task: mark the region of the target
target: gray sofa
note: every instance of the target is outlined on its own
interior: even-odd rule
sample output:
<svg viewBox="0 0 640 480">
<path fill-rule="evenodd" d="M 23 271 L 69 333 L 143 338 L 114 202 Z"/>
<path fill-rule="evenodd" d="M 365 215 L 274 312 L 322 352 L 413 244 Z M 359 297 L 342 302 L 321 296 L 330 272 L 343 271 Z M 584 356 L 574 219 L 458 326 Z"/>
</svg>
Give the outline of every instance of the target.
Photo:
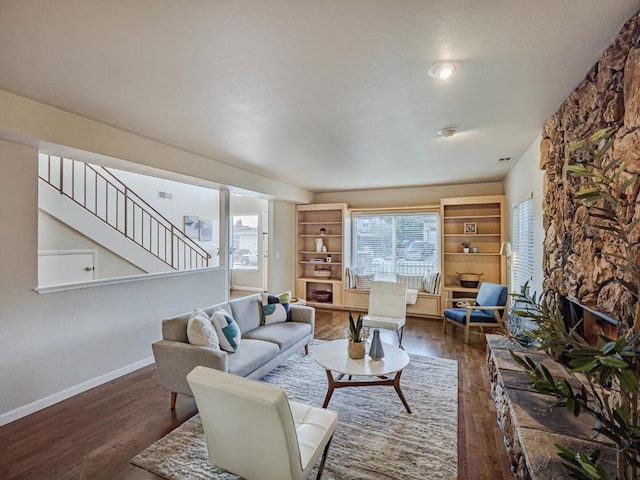
<svg viewBox="0 0 640 480">
<path fill-rule="evenodd" d="M 153 352 L 161 386 L 171 391 L 171 408 L 174 409 L 177 393 L 193 396 L 186 379 L 187 374 L 199 365 L 258 380 L 277 366 L 297 350 L 304 347 L 306 355 L 314 334 L 315 310 L 311 307 L 291 305 L 291 321 L 260 326 L 262 315 L 261 294 L 255 294 L 201 309 L 210 316 L 216 307 L 220 307 L 232 314 L 241 331 L 241 342 L 237 352 L 233 353 L 188 344 L 187 335 L 187 324 L 192 311 L 162 321 L 162 339 L 152 345 Z"/>
</svg>

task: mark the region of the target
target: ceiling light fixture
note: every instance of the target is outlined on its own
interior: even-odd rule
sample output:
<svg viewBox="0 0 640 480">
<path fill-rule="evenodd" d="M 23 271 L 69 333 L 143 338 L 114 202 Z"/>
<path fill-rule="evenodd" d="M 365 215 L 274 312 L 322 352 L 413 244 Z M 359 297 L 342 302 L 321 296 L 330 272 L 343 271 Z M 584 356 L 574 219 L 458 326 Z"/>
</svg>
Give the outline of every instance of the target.
<svg viewBox="0 0 640 480">
<path fill-rule="evenodd" d="M 460 69 L 462 65 L 460 61 L 450 60 L 448 61 L 438 62 L 430 67 L 428 71 L 429 76 L 443 80 L 445 80 L 452 76 L 456 71 Z"/>
<path fill-rule="evenodd" d="M 452 136 L 458 131 L 457 128 L 453 127 L 446 127 L 437 131 L 437 134 L 447 138 Z"/>
</svg>

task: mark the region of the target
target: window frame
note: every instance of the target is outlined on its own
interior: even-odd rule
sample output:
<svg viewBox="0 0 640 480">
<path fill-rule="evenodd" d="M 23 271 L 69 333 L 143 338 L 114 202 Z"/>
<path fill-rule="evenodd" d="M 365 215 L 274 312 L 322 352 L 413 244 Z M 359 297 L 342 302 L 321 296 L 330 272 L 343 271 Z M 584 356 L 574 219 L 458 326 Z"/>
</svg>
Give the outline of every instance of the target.
<svg viewBox="0 0 640 480">
<path fill-rule="evenodd" d="M 373 209 L 351 210 L 351 254 L 350 263 L 352 267 L 362 269 L 361 273 L 376 273 L 375 280 L 395 281 L 397 275 L 423 275 L 429 271 L 442 271 L 441 213 L 439 206 L 424 207 L 401 209 Z M 358 241 L 357 236 L 359 232 L 357 221 L 367 218 L 382 218 L 384 217 L 392 217 L 391 235 L 392 239 L 392 246 L 391 259 L 386 258 L 381 262 L 393 262 L 392 271 L 382 271 L 368 266 L 362 267 L 362 261 L 358 257 Z M 432 259 L 429 265 L 420 265 L 417 260 L 406 260 L 409 264 L 402 265 L 407 268 L 399 268 L 397 260 L 404 260 L 404 256 L 400 259 L 397 225 L 397 218 L 410 216 L 433 216 L 434 220 L 433 238 L 414 240 L 409 243 L 406 248 L 414 241 L 427 242 L 434 245 L 434 253 L 428 255 Z M 405 235 L 411 234 L 408 231 Z"/>
</svg>

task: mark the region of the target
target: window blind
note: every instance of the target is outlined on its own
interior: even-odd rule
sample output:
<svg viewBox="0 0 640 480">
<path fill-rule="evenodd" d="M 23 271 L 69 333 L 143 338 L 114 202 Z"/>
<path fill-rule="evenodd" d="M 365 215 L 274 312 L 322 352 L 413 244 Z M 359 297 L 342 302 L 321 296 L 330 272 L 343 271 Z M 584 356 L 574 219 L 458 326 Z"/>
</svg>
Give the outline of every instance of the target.
<svg viewBox="0 0 640 480">
<path fill-rule="evenodd" d="M 527 281 L 531 282 L 533 275 L 533 199 L 529 198 L 514 207 L 513 226 L 512 286 L 512 291 L 520 293 L 522 287 Z"/>
<path fill-rule="evenodd" d="M 353 213 L 352 218 L 352 266 L 358 268 L 362 273 L 375 274 L 376 280 L 388 280 L 395 281 L 396 274 L 411 275 L 422 275 L 428 271 L 440 271 L 439 213 L 419 213 L 405 213 L 381 214 L 369 213 Z"/>
</svg>

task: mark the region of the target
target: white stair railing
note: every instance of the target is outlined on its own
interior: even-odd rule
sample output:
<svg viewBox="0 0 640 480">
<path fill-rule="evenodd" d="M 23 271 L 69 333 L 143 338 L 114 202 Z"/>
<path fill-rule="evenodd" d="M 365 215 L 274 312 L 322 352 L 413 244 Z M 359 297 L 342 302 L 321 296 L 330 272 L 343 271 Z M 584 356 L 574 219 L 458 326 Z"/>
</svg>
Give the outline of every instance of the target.
<svg viewBox="0 0 640 480">
<path fill-rule="evenodd" d="M 211 255 L 182 231 L 104 167 L 90 165 L 76 160 L 48 155 L 40 155 L 39 178 L 86 210 L 165 263 L 175 270 L 186 270 L 208 266 Z"/>
</svg>

